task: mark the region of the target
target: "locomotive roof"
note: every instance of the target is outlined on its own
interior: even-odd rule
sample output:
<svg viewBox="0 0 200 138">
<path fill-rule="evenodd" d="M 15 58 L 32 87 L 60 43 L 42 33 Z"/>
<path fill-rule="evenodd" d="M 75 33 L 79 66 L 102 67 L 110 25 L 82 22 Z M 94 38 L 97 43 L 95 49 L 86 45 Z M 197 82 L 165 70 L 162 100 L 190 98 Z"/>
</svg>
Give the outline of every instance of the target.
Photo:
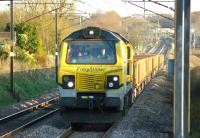
<svg viewBox="0 0 200 138">
<path fill-rule="evenodd" d="M 99 32 L 98 36 L 96 36 L 97 39 L 106 40 L 118 41 L 120 40 L 126 42 L 124 43 L 129 43 L 129 41 L 121 35 L 118 33 L 110 31 L 109 30 L 97 27 L 86 27 L 88 28 L 81 29 L 76 31 L 72 33 L 63 40 L 63 41 L 78 40 L 82 40 L 87 39 L 87 37 L 84 36 L 84 31 L 87 30 L 94 30 Z M 96 39 L 94 38 L 89 38 L 90 39 Z"/>
</svg>

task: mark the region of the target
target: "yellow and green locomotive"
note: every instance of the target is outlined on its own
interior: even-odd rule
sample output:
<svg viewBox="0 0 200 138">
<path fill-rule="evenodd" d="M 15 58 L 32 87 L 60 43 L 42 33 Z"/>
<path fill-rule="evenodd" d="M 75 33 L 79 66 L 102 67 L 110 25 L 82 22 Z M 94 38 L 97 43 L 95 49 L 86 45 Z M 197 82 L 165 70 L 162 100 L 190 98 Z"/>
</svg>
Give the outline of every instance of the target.
<svg viewBox="0 0 200 138">
<path fill-rule="evenodd" d="M 59 89 L 60 101 L 61 107 L 64 109 L 68 108 L 73 109 L 92 109 L 99 108 L 103 109 L 108 108 L 114 108 L 119 111 L 126 110 L 128 102 L 131 102 L 132 98 L 127 98 L 131 96 L 132 89 L 133 61 L 133 48 L 131 44 L 119 34 L 103 29 L 95 27 L 88 27 L 74 32 L 64 39 L 61 46 L 59 67 L 58 76 Z"/>
<path fill-rule="evenodd" d="M 138 93 L 150 79 L 158 67 L 157 61 L 159 56 L 151 55 L 134 58 L 134 52 L 133 47 L 128 40 L 127 40 L 119 34 L 108 30 L 95 27 L 88 27 L 72 33 L 63 40 L 60 51 L 60 56 L 58 76 L 60 103 L 62 110 L 62 115 L 71 122 L 100 122 L 114 122 L 119 119 L 122 113 L 126 113 L 131 104 L 133 103 L 135 98 Z"/>
</svg>

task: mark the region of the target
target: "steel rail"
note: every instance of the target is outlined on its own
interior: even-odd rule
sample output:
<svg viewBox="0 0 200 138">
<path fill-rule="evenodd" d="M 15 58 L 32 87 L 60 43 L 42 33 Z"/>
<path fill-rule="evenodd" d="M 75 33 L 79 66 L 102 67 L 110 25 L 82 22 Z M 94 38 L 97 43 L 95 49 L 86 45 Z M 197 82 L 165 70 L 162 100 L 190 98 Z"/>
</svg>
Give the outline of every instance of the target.
<svg viewBox="0 0 200 138">
<path fill-rule="evenodd" d="M 59 111 L 59 108 L 55 109 L 54 110 L 47 113 L 29 122 L 17 128 L 16 129 L 9 132 L 1 136 L 0 137 L 3 138 L 8 138 L 12 137 L 17 133 L 21 131 L 27 127 L 45 118 L 52 114 L 53 114 L 58 111 Z"/>
<path fill-rule="evenodd" d="M 62 133 L 62 134 L 57 137 L 58 138 L 66 138 L 72 135 L 73 132 L 74 134 L 74 129 L 73 131 L 72 127 L 69 127 L 69 128 Z"/>
<path fill-rule="evenodd" d="M 25 114 L 29 112 L 33 109 L 43 105 L 47 103 L 50 103 L 58 100 L 58 97 L 56 97 L 47 101 L 45 101 L 41 103 L 40 103 L 28 108 L 15 113 L 2 118 L 0 118 L 0 123 L 7 121 L 11 119 L 14 119 L 21 115 Z"/>
<path fill-rule="evenodd" d="M 121 118 L 119 121 L 115 123 L 103 134 L 102 138 L 108 138 L 110 133 L 117 125 L 121 120 Z"/>
<path fill-rule="evenodd" d="M 103 138 L 108 138 L 110 133 L 113 129 L 113 127 L 110 127 L 104 134 L 102 137 Z"/>
</svg>

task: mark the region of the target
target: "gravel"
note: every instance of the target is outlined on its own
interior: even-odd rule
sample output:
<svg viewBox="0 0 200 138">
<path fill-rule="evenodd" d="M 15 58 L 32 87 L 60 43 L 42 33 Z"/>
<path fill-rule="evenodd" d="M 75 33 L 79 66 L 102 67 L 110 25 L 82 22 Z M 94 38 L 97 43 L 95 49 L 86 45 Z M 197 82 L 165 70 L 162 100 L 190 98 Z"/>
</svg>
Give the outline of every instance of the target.
<svg viewBox="0 0 200 138">
<path fill-rule="evenodd" d="M 5 121 L 7 122 L 2 122 L 0 126 L 0 135 L 2 135 L 6 133 L 19 127 L 20 126 L 24 125 L 26 123 L 31 121 L 32 120 L 33 120 L 38 117 L 48 112 L 44 110 L 36 110 L 36 111 L 28 113 L 28 114 L 21 116 L 13 120 Z"/>
<path fill-rule="evenodd" d="M 16 135 L 15 138 L 48 138 L 46 137 L 51 138 L 55 138 L 60 135 L 60 134 L 64 131 L 55 127 L 46 125 L 41 125 L 43 126 L 40 126 L 29 133 L 24 133 L 26 132 Z"/>
<path fill-rule="evenodd" d="M 122 121 L 117 124 L 111 132 L 110 131 L 109 137 L 114 138 L 130 138 L 128 137 L 135 138 L 166 138 L 171 137 L 172 132 L 173 108 L 172 110 L 173 85 L 172 81 L 168 78 L 167 79 L 166 70 L 163 70 L 158 73 L 157 77 L 153 79 L 143 92 L 137 99 L 135 103 L 130 109 L 127 115 L 122 120 Z"/>
<path fill-rule="evenodd" d="M 101 138 L 102 137 L 104 133 L 102 132 L 77 132 L 73 133 L 70 137 L 71 138 Z"/>
<path fill-rule="evenodd" d="M 55 138 L 62 134 L 69 126 L 69 124 L 63 120 L 63 119 L 58 112 L 55 114 L 50 116 L 44 120 L 41 121 L 31 126 L 23 131 L 18 133 L 14 138 Z"/>
</svg>

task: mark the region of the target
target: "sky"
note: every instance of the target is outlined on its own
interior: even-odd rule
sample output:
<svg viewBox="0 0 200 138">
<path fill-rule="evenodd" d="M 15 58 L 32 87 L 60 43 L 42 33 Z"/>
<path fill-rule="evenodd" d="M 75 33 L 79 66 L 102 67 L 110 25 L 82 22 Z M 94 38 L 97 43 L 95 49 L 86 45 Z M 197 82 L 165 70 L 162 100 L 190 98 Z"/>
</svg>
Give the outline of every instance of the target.
<svg viewBox="0 0 200 138">
<path fill-rule="evenodd" d="M 129 2 L 123 2 L 123 0 L 76 0 L 79 1 L 83 1 L 77 3 L 77 9 L 82 11 L 86 11 L 87 13 L 100 12 L 104 12 L 113 10 L 117 12 L 120 16 L 129 16 L 135 14 L 144 14 L 144 10 L 128 3 Z M 173 14 L 173 11 L 167 8 L 163 7 L 151 2 L 146 2 L 145 5 L 146 8 L 153 11 L 157 13 L 168 14 Z M 192 12 L 196 11 L 200 11 L 200 1 L 198 0 L 191 0 L 191 10 Z M 9 9 L 8 4 L 10 2 L 5 2 L 0 1 L 0 10 L 5 9 Z M 172 2 L 165 2 L 161 3 L 169 7 L 174 8 L 174 3 Z M 144 3 L 140 2 L 134 2 L 134 4 L 136 4 L 142 7 L 144 7 Z M 153 14 L 150 12 L 146 11 L 145 14 Z M 143 0 L 139 0 L 141 1 Z M 153 0 L 155 1 L 157 0 Z M 166 0 L 168 1 L 170 0 Z"/>
<path fill-rule="evenodd" d="M 98 11 L 103 12 L 113 10 L 117 12 L 121 16 L 128 16 L 134 14 L 143 14 L 144 12 L 144 10 L 135 6 L 132 5 L 126 2 L 122 2 L 122 0 L 85 0 L 83 1 L 87 4 L 80 4 L 79 8 L 83 10 L 87 10 L 89 12 L 93 12 Z M 152 10 L 159 13 L 168 13 L 172 14 L 173 12 L 170 10 L 169 9 L 158 6 L 156 5 L 158 4 L 153 4 L 149 2 L 147 3 L 145 3 L 145 7 L 150 10 Z M 144 3 L 140 2 L 141 3 L 135 2 L 133 3 L 136 4 L 142 7 L 144 7 Z M 167 3 L 168 5 L 172 5 L 172 7 L 174 3 Z M 150 12 L 146 12 L 147 15 Z"/>
<path fill-rule="evenodd" d="M 78 4 L 81 5 L 77 7 L 77 8 L 90 12 L 101 11 L 103 12 L 112 10 L 117 11 L 120 16 L 126 16 L 134 14 L 143 14 L 144 12 L 144 10 L 128 3 L 129 2 L 122 2 L 126 0 L 81 0 L 85 2 L 85 4 Z M 173 11 L 169 9 L 156 4 L 151 2 L 145 2 L 145 7 L 148 9 L 153 11 L 157 13 L 170 14 L 174 14 L 174 12 Z M 196 11 L 200 11 L 200 1 L 198 0 L 191 0 L 191 10 L 192 12 Z M 162 2 L 162 4 L 166 5 L 166 6 L 174 8 L 174 2 Z M 144 3 L 142 2 L 132 2 L 142 7 L 144 7 Z M 146 11 L 146 14 L 153 14 L 150 12 Z M 143 0 L 139 0 L 141 1 Z M 157 0 L 153 0 L 155 1 Z M 170 0 L 166 0 L 168 1 Z"/>
</svg>

